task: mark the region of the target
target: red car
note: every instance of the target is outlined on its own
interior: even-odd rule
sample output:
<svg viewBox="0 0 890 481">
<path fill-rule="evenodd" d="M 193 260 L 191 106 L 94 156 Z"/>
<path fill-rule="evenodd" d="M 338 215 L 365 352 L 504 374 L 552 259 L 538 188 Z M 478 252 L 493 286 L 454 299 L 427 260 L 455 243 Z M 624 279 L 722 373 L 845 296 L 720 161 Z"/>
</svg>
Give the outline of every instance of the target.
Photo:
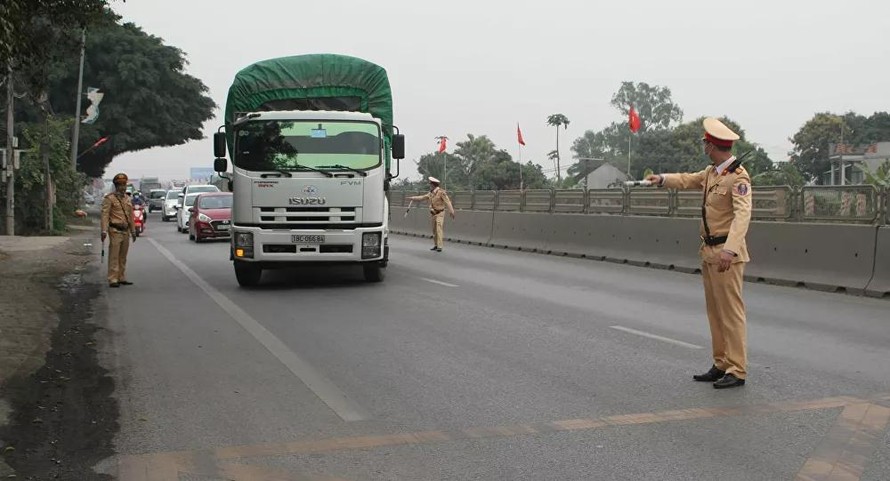
<svg viewBox="0 0 890 481">
<path fill-rule="evenodd" d="M 198 242 L 208 239 L 229 238 L 231 234 L 231 210 L 233 199 L 231 192 L 208 192 L 198 195 L 193 206 L 189 209 L 190 213 L 189 224 L 189 239 Z"/>
</svg>

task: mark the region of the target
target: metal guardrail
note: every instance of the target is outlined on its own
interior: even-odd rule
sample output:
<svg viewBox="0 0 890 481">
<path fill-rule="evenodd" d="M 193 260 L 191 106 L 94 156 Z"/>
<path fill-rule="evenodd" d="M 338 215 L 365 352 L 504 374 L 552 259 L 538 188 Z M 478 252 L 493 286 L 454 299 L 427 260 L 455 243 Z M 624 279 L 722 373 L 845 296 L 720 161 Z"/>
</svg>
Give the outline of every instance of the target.
<svg viewBox="0 0 890 481">
<path fill-rule="evenodd" d="M 702 192 L 646 189 L 591 189 L 593 190 L 458 191 L 449 193 L 455 209 L 485 211 L 630 215 L 643 215 L 681 217 L 697 217 L 701 215 Z M 787 186 L 754 186 L 752 190 L 752 219 L 791 222 L 829 222 L 871 224 L 890 224 L 890 189 L 879 189 L 870 185 L 849 186 L 808 186 L 798 189 Z M 407 197 L 416 194 L 399 191 L 390 191 L 391 206 L 408 206 Z"/>
<path fill-rule="evenodd" d="M 626 204 L 626 196 L 624 191 L 617 189 L 595 189 L 587 191 L 588 197 L 586 204 L 587 207 L 586 212 L 592 214 L 621 214 L 625 212 Z"/>
<path fill-rule="evenodd" d="M 879 203 L 880 199 L 879 192 L 873 185 L 857 185 L 855 186 L 835 186 L 831 187 L 817 186 L 806 186 L 801 191 L 802 202 L 801 211 L 801 218 L 806 221 L 846 221 L 870 223 L 880 219 L 881 208 Z"/>
</svg>

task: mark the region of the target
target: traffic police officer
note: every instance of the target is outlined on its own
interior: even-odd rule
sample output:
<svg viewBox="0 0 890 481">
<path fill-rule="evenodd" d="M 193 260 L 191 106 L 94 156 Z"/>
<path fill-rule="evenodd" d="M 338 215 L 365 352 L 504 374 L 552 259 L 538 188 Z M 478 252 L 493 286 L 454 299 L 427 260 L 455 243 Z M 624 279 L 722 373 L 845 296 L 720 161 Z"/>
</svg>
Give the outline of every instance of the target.
<svg viewBox="0 0 890 481">
<path fill-rule="evenodd" d="M 667 188 L 703 191 L 700 254 L 707 312 L 710 326 L 714 363 L 708 372 L 693 376 L 695 381 L 712 382 L 716 389 L 730 388 L 744 385 L 747 376 L 746 337 L 746 314 L 742 293 L 744 265 L 750 261 L 746 245 L 746 237 L 751 215 L 751 181 L 749 175 L 730 152 L 733 142 L 739 139 L 738 135 L 717 119 L 707 117 L 703 123 L 705 133 L 702 139 L 704 152 L 713 163 L 700 172 L 690 173 L 649 175 L 646 180 Z"/>
<path fill-rule="evenodd" d="M 431 249 L 432 251 L 441 252 L 443 247 L 444 239 L 444 214 L 446 207 L 452 219 L 455 219 L 455 212 L 446 191 L 440 187 L 440 181 L 434 177 L 428 177 L 430 184 L 430 192 L 420 196 L 411 196 L 408 200 L 415 201 L 429 201 L 430 207 L 431 221 L 435 245 Z"/>
<path fill-rule="evenodd" d="M 101 239 L 103 243 L 108 238 L 109 242 L 108 281 L 110 287 L 116 288 L 122 285 L 132 285 L 132 282 L 126 281 L 126 263 L 130 237 L 135 242 L 136 238 L 132 204 L 130 197 L 126 194 L 128 178 L 125 173 L 119 173 L 113 177 L 114 192 L 104 195 L 101 212 Z"/>
</svg>

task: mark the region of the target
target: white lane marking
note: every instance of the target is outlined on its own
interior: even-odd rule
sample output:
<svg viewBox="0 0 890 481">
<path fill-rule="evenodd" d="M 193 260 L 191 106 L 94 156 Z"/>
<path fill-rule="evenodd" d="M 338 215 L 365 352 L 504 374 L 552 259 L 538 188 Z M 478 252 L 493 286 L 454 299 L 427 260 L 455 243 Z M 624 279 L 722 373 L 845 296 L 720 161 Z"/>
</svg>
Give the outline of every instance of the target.
<svg viewBox="0 0 890 481">
<path fill-rule="evenodd" d="M 458 285 L 432 279 L 428 278 L 420 278 L 421 280 L 435 284 L 436 284 L 448 287 L 459 287 Z"/>
<path fill-rule="evenodd" d="M 344 421 L 361 421 L 371 417 L 363 409 L 353 402 L 338 388 L 318 371 L 288 348 L 284 343 L 228 298 L 208 283 L 165 248 L 152 238 L 147 239 L 176 267 L 207 294 L 211 299 L 269 351 L 275 357 L 281 362 L 323 402 Z"/>
<path fill-rule="evenodd" d="M 615 325 L 610 327 L 617 330 L 665 342 L 693 349 L 702 349 L 703 347 L 698 345 L 692 344 L 677 340 L 629 328 Z"/>
</svg>

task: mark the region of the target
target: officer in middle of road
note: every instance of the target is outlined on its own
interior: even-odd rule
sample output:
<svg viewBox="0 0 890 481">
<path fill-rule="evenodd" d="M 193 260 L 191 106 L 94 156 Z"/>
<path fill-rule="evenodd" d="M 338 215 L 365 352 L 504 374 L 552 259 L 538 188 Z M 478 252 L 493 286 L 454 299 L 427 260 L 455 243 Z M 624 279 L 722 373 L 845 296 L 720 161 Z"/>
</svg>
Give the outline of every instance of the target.
<svg viewBox="0 0 890 481">
<path fill-rule="evenodd" d="M 713 383 L 713 388 L 722 389 L 745 385 L 747 375 L 746 332 L 746 314 L 742 293 L 744 265 L 750 261 L 746 245 L 746 236 L 750 222 L 752 205 L 750 176 L 731 153 L 733 142 L 739 139 L 738 135 L 717 119 L 707 118 L 703 121 L 704 135 L 702 139 L 703 150 L 713 164 L 701 171 L 693 173 L 650 175 L 646 180 L 667 188 L 703 191 L 700 252 L 707 313 L 710 326 L 714 362 L 709 371 L 693 376 L 695 381 Z"/>
<path fill-rule="evenodd" d="M 452 219 L 455 219 L 455 212 L 446 191 L 440 187 L 440 181 L 434 177 L 428 177 L 430 184 L 430 192 L 420 196 L 412 196 L 407 199 L 413 201 L 429 201 L 432 228 L 435 245 L 430 250 L 438 252 L 442 251 L 444 240 L 444 214 L 446 207 Z"/>
</svg>

